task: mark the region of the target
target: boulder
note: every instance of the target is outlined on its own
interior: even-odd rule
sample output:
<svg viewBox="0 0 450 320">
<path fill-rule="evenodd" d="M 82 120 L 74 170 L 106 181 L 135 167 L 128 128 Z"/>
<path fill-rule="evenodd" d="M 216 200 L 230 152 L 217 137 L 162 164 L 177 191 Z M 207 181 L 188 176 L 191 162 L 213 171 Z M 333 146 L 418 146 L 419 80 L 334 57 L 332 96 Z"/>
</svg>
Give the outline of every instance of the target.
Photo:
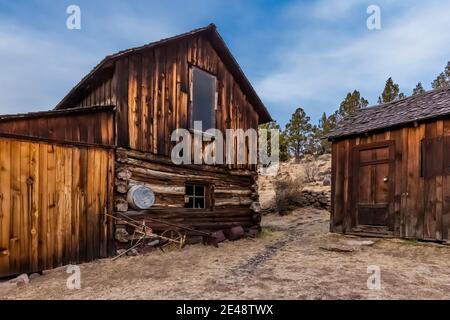
<svg viewBox="0 0 450 320">
<path fill-rule="evenodd" d="M 9 281 L 12 284 L 14 284 L 19 287 L 20 286 L 28 285 L 30 281 L 28 275 L 26 274 L 22 274 L 17 277 Z"/>
<path fill-rule="evenodd" d="M 30 281 L 34 281 L 34 280 L 39 278 L 40 276 L 41 278 L 41 274 L 38 273 L 34 273 L 30 275 L 29 278 Z"/>
<path fill-rule="evenodd" d="M 123 243 L 128 243 L 129 239 L 129 235 L 125 228 L 117 228 L 115 234 L 115 238 L 118 242 Z"/>
<path fill-rule="evenodd" d="M 128 256 L 138 256 L 139 254 L 138 250 L 134 248 L 130 250 L 125 254 Z"/>
</svg>

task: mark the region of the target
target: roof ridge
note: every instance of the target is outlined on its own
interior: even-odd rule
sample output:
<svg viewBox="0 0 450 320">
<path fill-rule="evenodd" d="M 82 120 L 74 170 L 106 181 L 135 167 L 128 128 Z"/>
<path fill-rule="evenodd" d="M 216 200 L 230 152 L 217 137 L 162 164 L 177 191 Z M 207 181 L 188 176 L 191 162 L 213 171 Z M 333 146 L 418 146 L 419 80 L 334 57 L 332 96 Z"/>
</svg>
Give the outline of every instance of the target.
<svg viewBox="0 0 450 320">
<path fill-rule="evenodd" d="M 215 24 L 211 23 L 206 26 L 193 29 L 187 32 L 182 33 L 172 36 L 164 38 L 154 41 L 138 46 L 118 51 L 117 52 L 110 55 L 107 55 L 105 58 L 109 59 L 118 57 L 123 55 L 129 53 L 146 48 L 147 47 L 153 46 L 160 43 L 163 43 L 174 40 L 178 38 L 182 38 L 192 34 L 194 34 L 205 31 L 210 30 L 216 30 L 217 28 Z"/>
<path fill-rule="evenodd" d="M 329 139 L 338 138 L 346 136 L 356 135 L 377 130 L 382 130 L 419 121 L 429 121 L 430 119 L 442 117 L 450 117 L 450 87 L 429 90 L 423 93 L 403 98 L 392 102 L 359 109 L 354 113 L 338 122 L 335 128 L 329 135 Z"/>
<path fill-rule="evenodd" d="M 426 95 L 433 93 L 438 93 L 442 91 L 450 90 L 450 86 L 448 87 L 433 89 L 431 89 L 422 93 L 414 95 L 406 96 L 403 98 L 389 102 L 385 103 L 378 104 L 370 106 L 366 106 L 368 107 L 358 109 L 358 111 L 361 110 L 372 108 L 382 107 L 385 106 L 394 104 L 405 100 L 419 98 Z"/>
<path fill-rule="evenodd" d="M 210 23 L 209 25 L 180 34 L 171 37 L 165 38 L 140 46 L 123 50 L 107 56 L 99 63 L 72 88 L 65 96 L 54 108 L 55 110 L 70 107 L 67 104 L 69 99 L 81 88 L 89 81 L 94 78 L 96 74 L 104 68 L 108 68 L 110 64 L 114 63 L 116 60 L 133 53 L 163 45 L 192 36 L 201 34 L 208 38 L 213 47 L 221 58 L 224 64 L 230 71 L 238 84 L 249 99 L 249 100 L 261 117 L 264 122 L 273 121 L 266 107 L 258 95 L 237 61 L 232 54 L 224 40 L 218 32 L 215 23 Z"/>
</svg>

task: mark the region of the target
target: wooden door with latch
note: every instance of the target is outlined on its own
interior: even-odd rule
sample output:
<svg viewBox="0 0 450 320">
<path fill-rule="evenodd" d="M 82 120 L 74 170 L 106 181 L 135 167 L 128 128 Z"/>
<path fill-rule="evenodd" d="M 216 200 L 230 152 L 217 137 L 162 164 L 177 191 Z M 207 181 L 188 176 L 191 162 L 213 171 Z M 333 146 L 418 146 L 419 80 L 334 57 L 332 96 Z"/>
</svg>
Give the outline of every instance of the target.
<svg viewBox="0 0 450 320">
<path fill-rule="evenodd" d="M 394 141 L 391 140 L 355 146 L 353 154 L 354 158 L 354 176 L 352 198 L 353 210 L 352 229 L 356 231 L 382 233 L 393 231 L 393 211 L 395 171 L 394 150 Z"/>
</svg>

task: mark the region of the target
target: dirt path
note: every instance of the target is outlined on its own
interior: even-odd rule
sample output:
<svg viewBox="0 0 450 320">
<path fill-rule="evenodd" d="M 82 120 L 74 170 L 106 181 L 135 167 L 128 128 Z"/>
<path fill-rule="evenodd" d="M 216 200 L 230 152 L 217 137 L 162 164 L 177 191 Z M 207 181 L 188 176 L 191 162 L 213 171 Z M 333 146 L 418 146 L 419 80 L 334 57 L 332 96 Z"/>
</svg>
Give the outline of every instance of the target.
<svg viewBox="0 0 450 320">
<path fill-rule="evenodd" d="M 187 247 L 184 251 L 167 253 L 156 252 L 143 256 L 122 258 L 115 261 L 103 260 L 81 265 L 81 289 L 73 291 L 66 288 L 67 273 L 65 267 L 50 271 L 21 287 L 15 287 L 6 282 L 0 283 L 0 298 L 5 299 L 232 299 L 376 299 L 384 298 L 395 299 L 409 298 L 428 299 L 450 299 L 450 247 L 399 240 L 378 240 L 371 246 L 350 246 L 356 250 L 349 252 L 337 252 L 320 249 L 334 245 L 360 241 L 361 239 L 328 234 L 328 212 L 311 209 L 299 209 L 290 215 L 283 217 L 272 215 L 264 218 L 265 231 L 260 239 L 253 240 L 249 239 L 221 244 L 219 249 L 198 245 Z M 381 271 L 381 290 L 368 290 L 367 285 L 369 265 L 377 265 Z"/>
</svg>

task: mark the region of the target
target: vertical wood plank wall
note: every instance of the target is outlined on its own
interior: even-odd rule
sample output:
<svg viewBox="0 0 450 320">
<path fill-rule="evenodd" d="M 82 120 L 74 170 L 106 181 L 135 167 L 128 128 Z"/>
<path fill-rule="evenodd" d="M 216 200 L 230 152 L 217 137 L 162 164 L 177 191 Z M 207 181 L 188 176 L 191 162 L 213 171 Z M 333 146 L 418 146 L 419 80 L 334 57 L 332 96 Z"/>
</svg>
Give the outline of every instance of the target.
<svg viewBox="0 0 450 320">
<path fill-rule="evenodd" d="M 335 141 L 332 145 L 332 211 L 330 225 L 330 231 L 348 234 L 354 226 L 355 216 L 354 200 L 352 196 L 352 178 L 354 174 L 352 168 L 352 150 L 355 145 L 387 140 L 395 140 L 395 158 L 394 225 L 393 236 L 428 240 L 449 241 L 450 219 L 450 176 L 442 175 L 430 177 L 421 177 L 421 154 L 420 145 L 422 139 L 435 138 L 445 136 L 450 136 L 450 118 L 427 123 L 422 123 L 416 126 L 410 126 L 393 130 Z M 445 152 L 450 152 L 442 149 L 439 154 L 427 155 L 431 161 L 442 161 Z"/>
<path fill-rule="evenodd" d="M 191 66 L 196 66 L 216 76 L 218 100 L 216 114 L 216 128 L 225 133 L 225 129 L 257 129 L 259 120 L 257 113 L 207 38 L 201 35 L 197 35 L 171 44 L 160 46 L 119 58 L 115 63 L 115 71 L 111 79 L 107 79 L 99 83 L 83 96 L 76 106 L 81 107 L 85 106 L 113 104 L 117 106 L 117 143 L 119 147 L 125 147 L 140 151 L 169 156 L 173 145 L 170 139 L 170 135 L 175 128 L 189 128 L 190 84 L 190 76 L 189 71 Z M 244 167 L 254 169 L 254 166 L 236 165 L 240 168 Z"/>
<path fill-rule="evenodd" d="M 113 236 L 109 227 L 111 221 L 105 219 L 104 212 L 112 212 L 110 205 L 111 182 L 113 178 L 114 162 L 114 151 L 97 148 L 66 146 L 5 138 L 0 138 L 0 276 L 12 275 L 27 272 L 35 272 L 68 264 L 88 261 L 111 254 L 113 247 L 110 240 Z"/>
<path fill-rule="evenodd" d="M 7 134 L 17 136 L 35 138 L 41 140 L 82 143 L 96 145 L 114 145 L 114 111 L 112 107 L 103 107 L 101 108 L 92 108 L 88 110 L 71 110 L 55 112 L 42 112 L 13 117 L 0 118 L 0 134 L 4 135 Z"/>
</svg>

